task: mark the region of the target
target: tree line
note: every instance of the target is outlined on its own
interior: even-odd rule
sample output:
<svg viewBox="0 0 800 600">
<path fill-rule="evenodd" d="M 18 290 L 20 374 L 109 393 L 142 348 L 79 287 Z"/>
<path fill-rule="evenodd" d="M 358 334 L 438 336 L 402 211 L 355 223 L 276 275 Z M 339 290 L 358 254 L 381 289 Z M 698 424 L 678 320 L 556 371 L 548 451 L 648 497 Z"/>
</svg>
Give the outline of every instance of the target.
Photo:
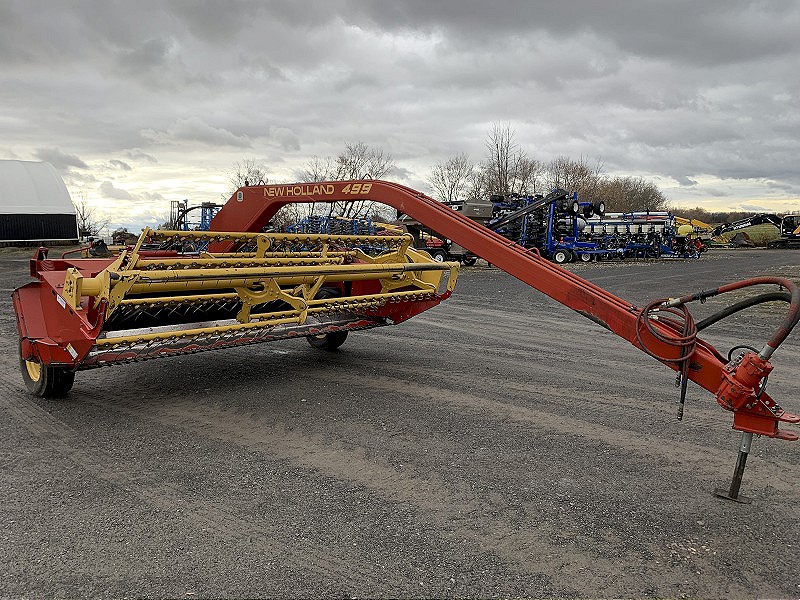
<svg viewBox="0 0 800 600">
<path fill-rule="evenodd" d="M 669 203 L 656 184 L 641 177 L 612 177 L 604 173 L 603 164 L 581 157 L 577 160 L 562 155 L 546 162 L 530 157 L 517 141 L 515 132 L 509 125 L 496 123 L 491 127 L 484 142 L 485 154 L 481 160 L 474 160 L 465 153 L 459 153 L 435 164 L 427 177 L 435 198 L 445 203 L 461 200 L 486 201 L 494 194 L 518 194 L 523 195 L 546 194 L 555 187 L 578 192 L 578 197 L 605 202 L 608 212 L 624 212 L 638 210 L 666 210 Z M 384 179 L 397 167 L 393 157 L 382 149 L 369 146 L 362 142 L 346 143 L 345 148 L 336 156 L 312 157 L 297 174 L 296 181 L 311 182 L 367 178 Z M 236 164 L 230 178 L 231 191 L 247 182 L 268 182 L 266 168 L 251 158 Z M 374 208 L 368 201 L 335 203 L 325 208 L 326 212 L 347 217 L 367 217 Z M 296 212 L 296 206 L 287 210 Z"/>
<path fill-rule="evenodd" d="M 523 195 L 546 194 L 555 187 L 576 192 L 581 199 L 605 202 L 608 211 L 617 212 L 666 210 L 669 202 L 656 184 L 641 177 L 613 177 L 605 174 L 601 161 L 593 162 L 582 156 L 578 160 L 561 155 L 545 162 L 529 156 L 517 141 L 515 131 L 508 125 L 495 123 L 484 141 L 485 154 L 483 160 L 475 161 L 462 152 L 434 165 L 428 179 L 439 201 L 450 202 L 463 199 L 479 201 L 488 199 L 492 194 L 516 194 Z"/>
<path fill-rule="evenodd" d="M 495 123 L 487 133 L 484 143 L 484 156 L 477 161 L 465 153 L 458 153 L 434 164 L 427 177 L 435 198 L 443 203 L 462 200 L 487 202 L 493 194 L 545 195 L 554 188 L 576 191 L 580 199 L 605 202 L 607 212 L 656 211 L 674 210 L 684 217 L 711 223 L 731 222 L 752 215 L 745 212 L 711 212 L 701 208 L 673 208 L 656 183 L 641 176 L 614 176 L 607 174 L 601 161 L 581 156 L 577 159 L 564 156 L 542 161 L 530 156 L 517 140 L 515 131 L 509 124 Z M 369 178 L 386 179 L 397 166 L 391 154 L 358 141 L 345 144 L 344 149 L 336 156 L 312 157 L 296 175 L 297 182 L 312 182 Z M 235 165 L 229 179 L 231 192 L 246 183 L 268 183 L 267 168 L 253 159 L 245 159 Z M 356 218 L 370 217 L 385 218 L 375 212 L 375 204 L 368 201 L 330 203 L 323 207 L 311 207 L 312 212 Z M 277 220 L 282 224 L 296 222 L 309 212 L 296 204 L 284 207 Z M 229 194 L 222 197 L 225 202 Z"/>
<path fill-rule="evenodd" d="M 562 155 L 545 163 L 531 157 L 517 143 L 515 131 L 509 125 L 495 123 L 484 140 L 485 156 L 478 162 L 461 152 L 435 164 L 426 178 L 437 199 L 446 203 L 459 200 L 488 201 L 492 194 L 517 194 L 524 195 L 545 194 L 557 187 L 570 191 L 577 191 L 581 199 L 604 201 L 608 212 L 624 212 L 638 210 L 667 210 L 667 199 L 655 184 L 640 177 L 611 177 L 605 174 L 601 162 L 592 163 L 584 157 L 575 160 Z M 346 143 L 343 150 L 335 156 L 313 157 L 296 173 L 295 181 L 306 182 L 330 181 L 369 178 L 386 179 L 397 167 L 392 154 L 358 141 Z M 309 214 L 325 214 L 356 218 L 390 218 L 375 211 L 381 207 L 372 202 L 361 200 L 306 207 L 294 203 L 283 207 L 274 220 L 278 227 L 294 224 Z M 221 203 L 226 202 L 235 190 L 244 185 L 266 184 L 270 182 L 266 165 L 251 157 L 235 163 L 228 175 L 229 192 L 220 196 Z M 101 219 L 83 198 L 75 204 L 82 236 L 95 235 L 108 226 L 108 219 Z M 167 221 L 160 227 L 169 228 L 175 225 Z M 115 233 L 127 233 L 121 229 Z"/>
<path fill-rule="evenodd" d="M 606 175 L 602 162 L 582 157 L 576 159 L 561 155 L 545 162 L 530 156 L 518 142 L 513 128 L 509 124 L 494 123 L 484 139 L 484 156 L 477 161 L 465 153 L 458 153 L 434 164 L 427 177 L 435 198 L 445 203 L 461 200 L 488 201 L 493 194 L 514 194 L 525 195 L 546 194 L 555 187 L 578 192 L 578 198 L 593 201 L 604 201 L 608 212 L 659 211 L 672 209 L 682 216 L 712 224 L 730 222 L 750 216 L 752 212 L 711 212 L 701 207 L 687 208 L 670 207 L 668 200 L 655 183 L 642 177 Z M 312 157 L 296 175 L 295 182 L 313 182 L 369 178 L 386 179 L 397 167 L 392 154 L 359 141 L 346 143 L 344 149 L 336 156 Z M 286 205 L 276 217 L 276 225 L 283 226 L 295 223 L 311 212 L 355 218 L 388 218 L 378 213 L 375 203 L 367 201 L 329 203 L 322 207 L 305 207 L 295 204 Z M 235 164 L 228 177 L 229 192 L 220 197 L 224 204 L 242 184 L 269 184 L 268 167 L 254 158 L 245 158 Z M 97 215 L 83 198 L 75 204 L 82 236 L 97 234 L 109 224 Z"/>
</svg>

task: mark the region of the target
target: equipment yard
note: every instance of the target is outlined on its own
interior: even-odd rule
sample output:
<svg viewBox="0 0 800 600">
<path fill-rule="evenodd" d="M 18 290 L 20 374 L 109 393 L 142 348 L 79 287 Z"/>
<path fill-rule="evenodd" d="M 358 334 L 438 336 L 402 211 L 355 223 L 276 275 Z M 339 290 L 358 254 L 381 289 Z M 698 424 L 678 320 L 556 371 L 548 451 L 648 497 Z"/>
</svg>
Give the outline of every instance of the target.
<svg viewBox="0 0 800 600">
<path fill-rule="evenodd" d="M 752 505 L 716 498 L 711 491 L 730 484 L 741 436 L 712 395 L 691 382 L 683 422 L 676 421 L 675 372 L 620 338 L 485 262 L 461 271 L 457 292 L 446 302 L 399 326 L 353 332 L 339 352 L 319 352 L 300 338 L 81 372 L 66 400 L 48 400 L 30 395 L 20 376 L 12 290 L 28 282 L 29 251 L 2 251 L 0 264 L 5 300 L 0 306 L 2 513 L 0 597 L 208 597 L 231 596 L 353 597 L 798 597 L 800 588 L 800 444 L 756 436 L 741 489 Z M 640 306 L 658 298 L 681 295 L 759 274 L 800 280 L 796 250 L 714 250 L 696 261 L 574 263 L 567 269 Z M 742 342 L 760 348 L 786 312 L 784 305 L 762 304 L 708 329 L 702 335 L 722 351 Z M 800 341 L 793 334 L 777 352 L 767 391 L 791 412 L 799 410 Z M 726 304 L 713 298 L 691 306 L 697 320 Z"/>
</svg>

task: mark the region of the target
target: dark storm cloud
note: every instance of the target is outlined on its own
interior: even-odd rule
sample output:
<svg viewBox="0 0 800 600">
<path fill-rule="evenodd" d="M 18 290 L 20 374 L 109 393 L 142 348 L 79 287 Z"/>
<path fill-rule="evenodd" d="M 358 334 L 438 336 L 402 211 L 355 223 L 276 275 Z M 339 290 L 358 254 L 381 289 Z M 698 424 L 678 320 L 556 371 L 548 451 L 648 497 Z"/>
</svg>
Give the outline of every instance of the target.
<svg viewBox="0 0 800 600">
<path fill-rule="evenodd" d="M 248 148 L 253 145 L 246 135 L 238 136 L 225 129 L 212 126 L 197 117 L 191 117 L 187 119 L 179 119 L 164 131 L 144 130 L 141 134 L 146 138 L 150 139 L 157 143 L 196 142 L 201 144 L 231 146 L 235 147 Z"/>
<path fill-rule="evenodd" d="M 108 162 L 112 168 L 120 169 L 126 171 L 131 171 L 132 167 L 128 164 L 123 161 L 114 159 Z"/>
<path fill-rule="evenodd" d="M 112 182 L 108 181 L 103 181 L 99 187 L 99 191 L 102 197 L 111 199 L 128 200 L 132 199 L 133 197 L 130 193 L 122 189 L 116 188 Z"/>
<path fill-rule="evenodd" d="M 137 148 L 125 150 L 125 155 L 129 157 L 131 160 L 143 162 L 148 163 L 153 165 L 158 164 L 158 160 L 151 155 L 143 152 Z"/>
<path fill-rule="evenodd" d="M 674 174 L 673 177 L 679 185 L 684 186 L 695 186 L 698 182 L 685 176 L 678 174 Z"/>
<path fill-rule="evenodd" d="M 177 20 L 183 22 L 186 28 L 195 37 L 215 45 L 224 42 L 237 39 L 239 33 L 251 23 L 260 21 L 270 13 L 269 4 L 256 0 L 238 1 L 233 3 L 228 0 L 182 0 L 176 2 L 172 2 L 166 10 Z M 158 4 L 163 7 L 163 2 Z"/>
<path fill-rule="evenodd" d="M 271 142 L 286 151 L 295 151 L 300 150 L 300 145 L 297 136 L 290 129 L 277 127 L 270 128 L 268 137 Z"/>
<path fill-rule="evenodd" d="M 34 153 L 35 157 L 40 160 L 52 164 L 57 170 L 65 170 L 70 167 L 74 167 L 82 169 L 89 169 L 88 165 L 78 157 L 74 155 L 65 153 L 56 148 L 39 148 Z"/>
<path fill-rule="evenodd" d="M 565 2 L 485 2 L 481 0 L 461 0 L 453 2 L 430 2 L 423 0 L 391 3 L 353 1 L 346 3 L 356 22 L 364 26 L 393 31 L 443 31 L 448 39 L 460 45 L 478 44 L 491 49 L 491 41 L 548 34 L 557 40 L 590 30 L 602 38 L 614 40 L 619 48 L 633 55 L 660 59 L 677 59 L 693 64 L 723 64 L 784 54 L 787 48 L 797 49 L 800 45 L 796 34 L 798 22 L 798 5 L 790 0 L 774 2 L 752 2 L 744 0 L 672 0 L 668 1 L 636 0 L 601 2 L 593 0 L 576 0 Z"/>
<path fill-rule="evenodd" d="M 511 123 L 524 150 L 543 161 L 562 155 L 600 160 L 609 172 L 651 176 L 681 194 L 730 196 L 737 181 L 769 194 L 798 194 L 800 179 L 796 163 L 800 133 L 800 35 L 800 5 L 795 2 L 652 0 L 547 2 L 455 0 L 266 2 L 193 0 L 65 3 L 36 0 L 0 2 L 0 157 L 49 158 L 70 171 L 70 179 L 112 193 L 122 184 L 142 200 L 159 191 L 136 191 L 136 182 L 174 179 L 174 170 L 187 171 L 186 193 L 201 173 L 217 177 L 246 153 L 263 156 L 290 178 L 310 157 L 337 154 L 346 142 L 359 140 L 389 150 L 398 162 L 397 178 L 422 184 L 432 164 L 460 151 L 481 160 L 486 132 L 494 121 Z M 93 171 L 79 178 L 75 168 Z"/>
<path fill-rule="evenodd" d="M 121 66 L 132 72 L 137 72 L 141 70 L 147 70 L 162 67 L 167 64 L 172 48 L 170 43 L 162 39 L 149 39 L 132 48 L 128 48 L 121 51 L 118 56 L 118 61 Z"/>
</svg>

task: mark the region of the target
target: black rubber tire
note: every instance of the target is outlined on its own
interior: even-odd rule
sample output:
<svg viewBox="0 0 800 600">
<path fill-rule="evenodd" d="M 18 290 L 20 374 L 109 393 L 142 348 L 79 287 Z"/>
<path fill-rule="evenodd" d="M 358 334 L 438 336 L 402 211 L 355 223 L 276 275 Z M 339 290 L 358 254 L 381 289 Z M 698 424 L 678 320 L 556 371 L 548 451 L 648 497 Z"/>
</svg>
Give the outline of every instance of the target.
<svg viewBox="0 0 800 600">
<path fill-rule="evenodd" d="M 584 207 L 583 212 L 583 216 L 587 219 L 589 219 L 594 216 L 595 213 L 594 206 L 590 204 L 589 204 Z"/>
<path fill-rule="evenodd" d="M 604 201 L 600 201 L 595 205 L 594 210 L 595 214 L 602 216 L 605 214 L 606 206 Z"/>
<path fill-rule="evenodd" d="M 553 252 L 552 261 L 557 264 L 564 264 L 570 262 L 571 254 L 568 250 L 562 249 L 558 249 Z"/>
<path fill-rule="evenodd" d="M 346 340 L 348 335 L 348 331 L 338 331 L 335 332 L 313 336 L 307 336 L 308 343 L 315 349 L 329 351 L 331 352 L 337 350 Z"/>
<path fill-rule="evenodd" d="M 74 384 L 75 372 L 63 367 L 53 366 L 46 366 L 34 361 L 28 361 L 20 357 L 20 366 L 24 382 L 29 392 L 38 397 L 45 398 L 62 398 L 66 396 Z"/>
<path fill-rule="evenodd" d="M 337 350 L 346 340 L 348 335 L 348 331 L 338 331 L 325 334 L 306 336 L 309 345 L 316 349 L 332 352 Z M 341 295 L 340 291 L 335 288 L 321 288 L 319 292 L 316 294 L 315 299 L 335 298 Z"/>
<path fill-rule="evenodd" d="M 446 253 L 442 250 L 431 250 L 430 253 L 433 260 L 440 263 L 445 262 L 447 258 Z"/>
<path fill-rule="evenodd" d="M 472 266 L 476 264 L 477 260 L 477 258 L 473 257 L 469 258 L 466 258 L 462 261 L 465 266 Z"/>
<path fill-rule="evenodd" d="M 578 254 L 578 257 L 581 263 L 582 262 L 587 263 L 592 261 L 594 255 L 587 253 L 581 253 L 583 254 Z"/>
<path fill-rule="evenodd" d="M 580 205 L 578 201 L 574 199 L 569 206 L 570 211 L 569 209 L 570 214 L 575 215 L 579 214 L 580 210 Z"/>
</svg>

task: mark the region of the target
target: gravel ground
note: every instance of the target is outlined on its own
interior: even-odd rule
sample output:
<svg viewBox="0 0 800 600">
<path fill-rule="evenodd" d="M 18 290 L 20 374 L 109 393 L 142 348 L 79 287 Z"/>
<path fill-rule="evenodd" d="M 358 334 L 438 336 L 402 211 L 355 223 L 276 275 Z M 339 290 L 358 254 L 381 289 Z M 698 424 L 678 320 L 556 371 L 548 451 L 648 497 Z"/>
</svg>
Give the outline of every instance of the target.
<svg viewBox="0 0 800 600">
<path fill-rule="evenodd" d="M 747 506 L 713 497 L 712 489 L 729 485 L 740 437 L 711 395 L 690 384 L 685 421 L 676 421 L 674 373 L 605 330 L 491 267 L 464 268 L 454 298 L 400 326 L 355 333 L 338 353 L 319 352 L 296 340 L 78 373 L 70 398 L 60 401 L 37 400 L 25 393 L 18 369 L 14 318 L 10 300 L 0 304 L 0 473 L 0 597 L 517 597 L 798 597 L 800 593 L 800 447 L 796 444 L 756 437 L 741 492 L 755 499 Z M 699 260 L 569 265 L 570 269 L 637 304 L 759 274 L 782 274 L 800 280 L 797 251 L 715 251 Z M 762 305 L 703 334 L 723 352 L 736 343 L 761 344 L 781 315 L 777 307 Z M 800 347 L 794 334 L 776 354 L 769 392 L 790 411 L 799 412 L 796 384 Z M 3 295 L 27 281 L 27 253 L 0 252 Z M 709 300 L 698 317 L 722 306 Z"/>
</svg>

